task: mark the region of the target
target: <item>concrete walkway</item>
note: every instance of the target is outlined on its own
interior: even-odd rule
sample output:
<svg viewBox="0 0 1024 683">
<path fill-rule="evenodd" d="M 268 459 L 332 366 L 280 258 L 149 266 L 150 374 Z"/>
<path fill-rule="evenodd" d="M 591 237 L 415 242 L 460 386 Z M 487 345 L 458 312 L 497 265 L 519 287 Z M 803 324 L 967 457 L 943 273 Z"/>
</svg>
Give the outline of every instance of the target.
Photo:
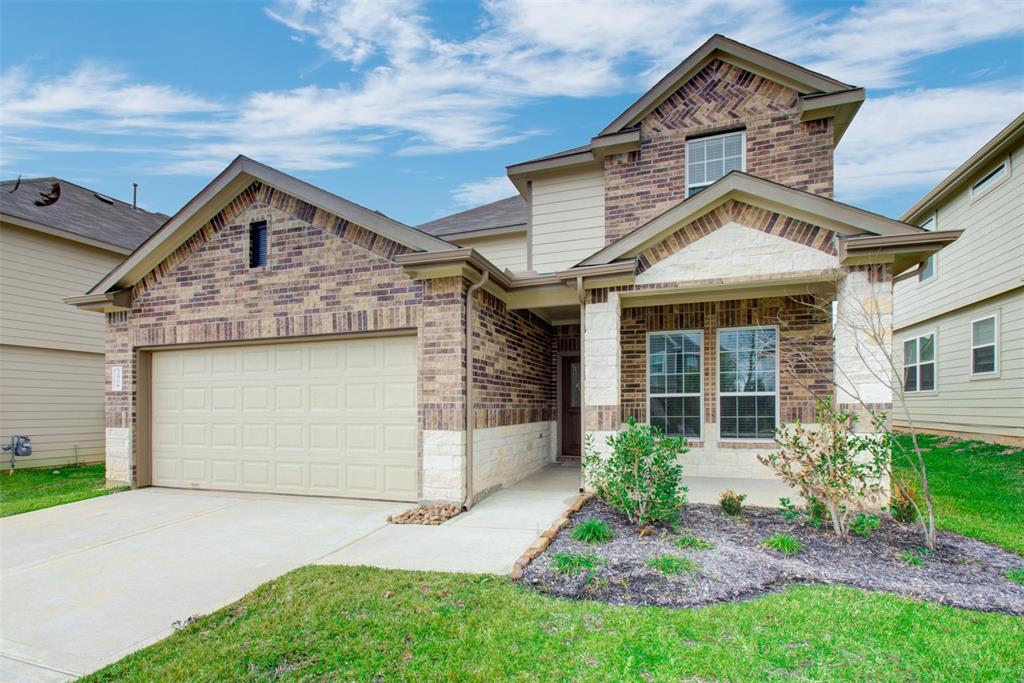
<svg viewBox="0 0 1024 683">
<path fill-rule="evenodd" d="M 576 494 L 578 470 L 551 467 L 508 490 L 495 493 L 469 512 L 439 527 L 387 525 L 386 517 L 409 508 L 409 504 L 146 488 L 0 519 L 0 681 L 63 681 L 87 673 L 171 634 L 174 622 L 213 611 L 236 600 L 259 585 L 296 567 L 316 562 L 412 569 L 504 573 L 541 531 L 560 514 Z"/>
</svg>

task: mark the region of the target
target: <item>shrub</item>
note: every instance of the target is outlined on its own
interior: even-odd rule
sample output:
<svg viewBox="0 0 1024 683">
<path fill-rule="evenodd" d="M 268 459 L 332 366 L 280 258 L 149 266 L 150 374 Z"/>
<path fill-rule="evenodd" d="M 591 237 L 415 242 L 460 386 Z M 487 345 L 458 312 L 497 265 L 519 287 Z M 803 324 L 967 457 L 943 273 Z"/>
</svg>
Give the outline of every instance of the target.
<svg viewBox="0 0 1024 683">
<path fill-rule="evenodd" d="M 850 531 L 854 534 L 865 537 L 869 536 L 880 527 L 880 519 L 878 515 L 859 513 L 854 521 L 850 526 Z"/>
<path fill-rule="evenodd" d="M 689 558 L 665 555 L 648 559 L 647 564 L 667 575 L 673 575 L 683 573 L 692 574 L 699 573 L 703 567 L 699 563 Z"/>
<path fill-rule="evenodd" d="M 762 542 L 762 546 L 767 549 L 776 551 L 788 557 L 796 555 L 804 550 L 803 546 L 798 539 L 790 535 L 780 533 L 767 538 Z"/>
<path fill-rule="evenodd" d="M 604 543 L 609 541 L 615 536 L 614 532 L 606 522 L 593 518 L 589 518 L 576 526 L 573 530 L 572 537 L 575 540 L 587 543 L 594 544 Z"/>
<path fill-rule="evenodd" d="M 889 508 L 892 516 L 896 521 L 909 524 L 917 521 L 918 515 L 917 501 L 919 500 L 919 490 L 917 485 L 913 482 L 893 479 L 892 484 L 892 489 Z"/>
<path fill-rule="evenodd" d="M 714 548 L 714 544 L 694 536 L 686 535 L 682 535 L 675 540 L 675 545 L 681 549 L 704 550 L 709 550 Z"/>
<path fill-rule="evenodd" d="M 1011 580 L 1024 586 L 1024 568 L 1021 569 L 1008 571 L 1005 575 L 1007 579 Z"/>
<path fill-rule="evenodd" d="M 901 559 L 905 564 L 916 567 L 919 566 L 923 566 L 924 562 L 922 557 L 913 551 L 906 551 L 901 554 Z"/>
<path fill-rule="evenodd" d="M 606 456 L 594 451 L 589 442 L 584 461 L 585 472 L 596 493 L 612 507 L 623 514 L 635 525 L 647 526 L 668 520 L 685 501 L 686 488 L 681 485 L 682 468 L 678 458 L 686 452 L 685 439 L 667 436 L 654 426 L 638 424 L 630 417 L 626 430 L 609 437 L 607 443 L 612 452 Z"/>
<path fill-rule="evenodd" d="M 559 552 L 553 554 L 551 558 L 552 566 L 554 570 L 557 574 L 577 574 L 585 570 L 591 570 L 604 563 L 604 561 L 596 555 L 568 552 Z"/>
<path fill-rule="evenodd" d="M 722 510 L 727 514 L 733 516 L 739 516 L 742 510 L 742 501 L 746 498 L 746 494 L 739 494 L 729 489 L 721 493 L 719 502 Z"/>
<path fill-rule="evenodd" d="M 882 475 L 887 471 L 889 462 L 888 438 L 855 433 L 852 428 L 857 417 L 851 412 L 836 408 L 830 398 L 817 401 L 816 411 L 817 429 L 808 429 L 798 422 L 792 428 L 780 427 L 776 433 L 776 441 L 780 447 L 779 451 L 758 457 L 759 461 L 769 467 L 789 485 L 797 488 L 806 501 L 819 501 L 826 511 L 838 538 L 848 538 L 851 513 L 867 504 L 881 498 L 883 491 Z"/>
<path fill-rule="evenodd" d="M 779 505 L 781 514 L 786 521 L 793 522 L 799 521 L 802 518 L 803 514 L 799 508 L 786 497 L 779 498 Z"/>
</svg>

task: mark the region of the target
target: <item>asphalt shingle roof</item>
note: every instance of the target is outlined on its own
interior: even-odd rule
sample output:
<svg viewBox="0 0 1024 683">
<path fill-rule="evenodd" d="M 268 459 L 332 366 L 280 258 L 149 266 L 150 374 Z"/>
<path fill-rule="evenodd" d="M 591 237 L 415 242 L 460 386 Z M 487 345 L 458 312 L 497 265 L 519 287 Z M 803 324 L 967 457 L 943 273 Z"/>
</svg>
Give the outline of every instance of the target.
<svg viewBox="0 0 1024 683">
<path fill-rule="evenodd" d="M 517 226 L 525 226 L 528 220 L 528 209 L 526 201 L 519 194 L 504 199 L 416 226 L 420 230 L 436 237 L 442 237 L 486 230 Z"/>
<path fill-rule="evenodd" d="M 46 177 L 31 179 L 0 181 L 0 213 L 23 219 L 121 248 L 134 250 L 169 218 L 165 215 L 132 208 L 131 204 L 118 200 L 59 178 Z M 51 204 L 40 206 L 36 202 L 43 203 L 43 195 L 49 195 L 55 183 L 60 186 L 59 198 Z"/>
</svg>

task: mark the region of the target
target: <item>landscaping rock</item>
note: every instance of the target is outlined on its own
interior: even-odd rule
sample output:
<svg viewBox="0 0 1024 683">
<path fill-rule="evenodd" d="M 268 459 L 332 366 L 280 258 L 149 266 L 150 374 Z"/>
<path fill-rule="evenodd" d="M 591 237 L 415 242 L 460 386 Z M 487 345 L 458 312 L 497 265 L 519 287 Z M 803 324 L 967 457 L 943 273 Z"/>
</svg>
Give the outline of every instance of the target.
<svg viewBox="0 0 1024 683">
<path fill-rule="evenodd" d="M 396 516 L 389 516 L 388 522 L 395 524 L 406 524 L 439 525 L 461 513 L 461 509 L 455 505 L 447 504 L 436 504 L 434 505 L 421 505 L 410 509 Z"/>
<path fill-rule="evenodd" d="M 1024 587 L 1004 577 L 1008 571 L 1024 568 L 1024 558 L 990 544 L 941 531 L 935 553 L 924 552 L 921 530 L 883 517 L 880 528 L 868 537 L 853 536 L 843 543 L 828 528 L 817 529 L 805 523 L 788 521 L 776 510 L 747 506 L 736 518 L 723 513 L 717 506 L 686 505 L 675 530 L 659 526 L 645 537 L 621 515 L 598 499 L 587 503 L 571 524 L 552 540 L 548 549 L 525 568 L 523 583 L 544 592 L 564 597 L 602 600 L 610 603 L 686 607 L 753 598 L 795 583 L 841 584 L 864 589 L 884 591 L 962 608 L 1024 615 Z M 551 565 L 551 554 L 559 552 L 595 553 L 606 562 L 595 569 L 572 576 L 556 574 Z M 605 520 L 617 534 L 607 544 L 591 545 L 571 539 L 573 525 L 589 518 Z M 697 563 L 695 571 L 667 575 L 648 565 L 648 559 L 663 555 L 686 557 Z M 805 550 L 789 558 L 760 546 L 764 539 L 778 533 L 793 535 Z M 708 550 L 683 549 L 673 542 L 683 533 L 715 544 Z M 905 553 L 919 557 L 922 563 L 916 567 L 905 562 Z"/>
</svg>

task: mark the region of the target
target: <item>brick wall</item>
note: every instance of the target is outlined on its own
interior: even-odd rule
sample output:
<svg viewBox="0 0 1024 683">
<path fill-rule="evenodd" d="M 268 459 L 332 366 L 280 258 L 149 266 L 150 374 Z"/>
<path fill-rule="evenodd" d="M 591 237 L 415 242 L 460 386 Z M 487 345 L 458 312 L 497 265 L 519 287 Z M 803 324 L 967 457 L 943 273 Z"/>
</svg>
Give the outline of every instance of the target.
<svg viewBox="0 0 1024 683">
<path fill-rule="evenodd" d="M 799 98 L 796 91 L 715 59 L 664 102 L 641 122 L 641 147 L 638 151 L 608 157 L 605 162 L 605 231 L 607 244 L 614 241 L 685 198 L 685 143 L 688 136 L 745 128 L 746 134 L 747 172 L 783 184 L 827 196 L 833 193 L 833 135 L 831 119 L 801 122 Z"/>
</svg>

